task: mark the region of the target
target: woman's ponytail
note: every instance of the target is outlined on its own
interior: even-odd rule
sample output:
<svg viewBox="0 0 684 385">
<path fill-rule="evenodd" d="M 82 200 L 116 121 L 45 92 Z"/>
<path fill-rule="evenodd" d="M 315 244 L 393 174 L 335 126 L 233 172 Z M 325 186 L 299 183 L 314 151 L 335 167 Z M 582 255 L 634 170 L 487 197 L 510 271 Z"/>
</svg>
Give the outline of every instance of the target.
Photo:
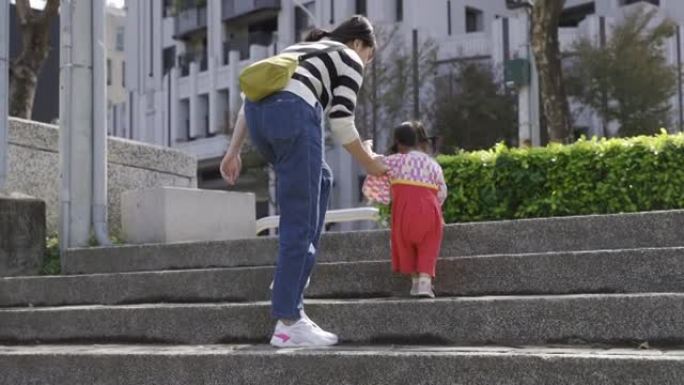
<svg viewBox="0 0 684 385">
<path fill-rule="evenodd" d="M 306 36 L 304 40 L 304 41 L 308 42 L 312 42 L 319 41 L 324 38 L 328 37 L 332 34 L 328 31 L 323 29 L 317 28 L 315 28 L 309 32 Z"/>
</svg>

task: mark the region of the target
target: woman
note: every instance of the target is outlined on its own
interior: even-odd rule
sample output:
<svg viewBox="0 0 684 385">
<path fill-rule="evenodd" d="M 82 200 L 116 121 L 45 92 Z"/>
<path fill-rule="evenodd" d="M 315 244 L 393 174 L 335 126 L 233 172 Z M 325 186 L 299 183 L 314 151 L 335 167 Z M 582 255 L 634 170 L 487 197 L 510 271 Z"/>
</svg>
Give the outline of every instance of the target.
<svg viewBox="0 0 684 385">
<path fill-rule="evenodd" d="M 363 146 L 354 123 L 354 113 L 358 92 L 362 83 L 364 66 L 372 60 L 376 44 L 373 28 L 369 20 L 362 16 L 354 16 L 330 32 L 318 30 L 312 32 L 304 43 L 297 44 L 282 51 L 308 56 L 302 62 L 285 89 L 258 102 L 246 101 L 240 112 L 230 147 L 221 164 L 221 170 L 228 183 L 233 184 L 239 175 L 241 164 L 239 155 L 248 127 L 252 141 L 259 151 L 274 167 L 277 178 L 277 195 L 281 216 L 279 228 L 279 250 L 273 287 L 272 314 L 278 321 L 270 344 L 279 347 L 335 345 L 338 340 L 337 336 L 322 329 L 309 319 L 303 311 L 302 301 L 303 291 L 314 264 L 332 183 L 332 172 L 324 160 L 324 114 L 328 118 L 331 131 L 336 140 L 372 175 L 382 175 L 386 170 L 380 159 L 374 158 Z"/>
</svg>

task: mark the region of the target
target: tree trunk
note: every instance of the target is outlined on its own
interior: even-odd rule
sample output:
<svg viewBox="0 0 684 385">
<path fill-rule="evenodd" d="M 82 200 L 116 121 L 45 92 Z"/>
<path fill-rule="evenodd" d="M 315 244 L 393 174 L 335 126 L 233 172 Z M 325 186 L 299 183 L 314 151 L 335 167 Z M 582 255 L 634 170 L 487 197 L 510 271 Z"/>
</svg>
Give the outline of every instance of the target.
<svg viewBox="0 0 684 385">
<path fill-rule="evenodd" d="M 32 111 L 39 73 L 44 62 L 47 58 L 50 50 L 49 41 L 50 26 L 54 16 L 58 14 L 59 0 L 48 0 L 45 9 L 41 11 L 30 8 L 29 0 L 16 0 L 16 12 L 21 32 L 22 52 L 10 63 L 9 110 L 10 115 L 30 120 Z"/>
<path fill-rule="evenodd" d="M 560 50 L 558 36 L 558 26 L 565 0 L 537 0 L 533 9 L 532 22 L 532 46 L 539 75 L 543 109 L 550 141 L 555 142 L 566 142 L 570 140 L 571 127 L 569 107 L 563 81 Z"/>
</svg>

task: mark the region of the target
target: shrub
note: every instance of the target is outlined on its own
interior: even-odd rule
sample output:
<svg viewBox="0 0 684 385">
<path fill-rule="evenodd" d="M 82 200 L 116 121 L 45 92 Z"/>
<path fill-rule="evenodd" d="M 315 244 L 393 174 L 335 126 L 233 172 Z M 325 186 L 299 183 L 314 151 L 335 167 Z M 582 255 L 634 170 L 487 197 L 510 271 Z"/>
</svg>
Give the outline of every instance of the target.
<svg viewBox="0 0 684 385">
<path fill-rule="evenodd" d="M 473 152 L 461 152 L 454 155 L 437 157 L 442 166 L 449 189 L 449 196 L 443 207 L 446 222 L 458 222 L 630 212 L 684 208 L 684 134 L 669 135 L 663 131 L 660 135 L 635 137 L 626 139 L 582 139 L 571 145 L 552 144 L 546 147 L 529 149 L 509 148 L 501 144 L 490 150 Z"/>
</svg>

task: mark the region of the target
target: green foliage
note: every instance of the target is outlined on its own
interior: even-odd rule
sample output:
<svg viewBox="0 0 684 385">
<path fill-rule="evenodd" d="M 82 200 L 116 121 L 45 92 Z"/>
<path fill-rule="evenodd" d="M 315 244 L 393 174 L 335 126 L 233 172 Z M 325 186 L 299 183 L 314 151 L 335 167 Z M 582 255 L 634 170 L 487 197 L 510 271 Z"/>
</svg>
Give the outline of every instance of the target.
<svg viewBox="0 0 684 385">
<path fill-rule="evenodd" d="M 444 214 L 446 222 L 457 222 L 630 212 L 684 208 L 684 138 L 684 134 L 669 135 L 663 130 L 659 135 L 620 139 L 582 140 L 570 145 L 551 144 L 547 147 L 525 149 L 509 148 L 502 144 L 486 151 L 462 152 L 449 156 L 439 156 L 438 161 L 442 165 L 450 194 L 444 206 Z"/>
<path fill-rule="evenodd" d="M 477 150 L 489 148 L 500 142 L 504 142 L 511 146 L 517 139 L 517 127 L 510 123 L 517 121 L 516 108 L 517 100 L 515 96 L 507 94 L 501 84 L 497 83 L 490 67 L 476 62 L 468 62 L 455 65 L 452 71 L 447 75 L 439 77 L 436 81 L 436 93 L 434 113 L 435 128 L 441 140 L 441 152 L 452 153 L 456 148 L 467 150 Z"/>
<path fill-rule="evenodd" d="M 43 262 L 40 274 L 43 275 L 59 275 L 61 272 L 60 253 L 58 237 L 55 235 L 51 236 L 48 236 L 46 240 L 46 253 Z"/>
<path fill-rule="evenodd" d="M 58 235 L 55 234 L 47 236 L 46 240 L 46 249 L 40 273 L 42 275 L 57 275 L 61 274 L 61 266 L 59 240 Z M 114 234 L 110 239 L 113 245 L 122 245 L 124 244 L 120 237 Z M 89 246 L 93 247 L 98 245 L 95 238 L 91 237 L 89 241 Z"/>
<path fill-rule="evenodd" d="M 642 134 L 655 134 L 659 127 L 667 126 L 670 109 L 669 99 L 676 90 L 676 70 L 668 63 L 664 53 L 664 46 L 668 38 L 674 34 L 676 26 L 670 21 L 657 22 L 655 12 L 645 12 L 638 10 L 628 15 L 615 29 L 605 47 L 588 39 L 582 39 L 574 47 L 575 54 L 572 65 L 567 71 L 566 82 L 569 95 L 597 111 L 606 122 L 617 121 L 620 125 L 619 135 L 624 137 Z"/>
</svg>

